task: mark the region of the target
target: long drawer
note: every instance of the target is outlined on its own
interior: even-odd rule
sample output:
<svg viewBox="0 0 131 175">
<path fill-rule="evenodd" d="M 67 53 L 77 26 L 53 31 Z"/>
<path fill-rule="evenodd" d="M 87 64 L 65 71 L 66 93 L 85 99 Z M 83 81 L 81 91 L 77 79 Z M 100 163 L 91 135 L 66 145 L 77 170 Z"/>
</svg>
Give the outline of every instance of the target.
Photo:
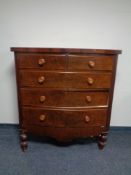
<svg viewBox="0 0 131 175">
<path fill-rule="evenodd" d="M 50 110 L 38 108 L 22 108 L 22 112 L 23 124 L 26 125 L 34 125 L 52 127 L 79 127 L 98 126 L 103 126 L 103 128 L 106 124 L 107 116 L 107 109 L 95 109 L 77 110 L 51 110 L 50 108 Z"/>
<path fill-rule="evenodd" d="M 84 107 L 108 106 L 108 97 L 109 95 L 107 91 L 100 92 L 80 91 L 63 91 L 57 90 L 59 91 L 53 90 L 43 89 L 39 88 L 35 89 L 26 89 L 26 88 L 20 90 L 21 98 L 21 105 L 35 106 L 44 107 Z"/>
<path fill-rule="evenodd" d="M 111 73 L 103 72 L 87 72 L 83 73 L 71 72 L 53 72 L 35 71 L 21 70 L 20 73 L 20 86 L 23 87 L 35 87 L 54 88 L 75 88 L 75 89 L 79 88 L 83 89 L 94 88 L 110 88 L 111 86 L 111 81 L 112 75 Z"/>
</svg>

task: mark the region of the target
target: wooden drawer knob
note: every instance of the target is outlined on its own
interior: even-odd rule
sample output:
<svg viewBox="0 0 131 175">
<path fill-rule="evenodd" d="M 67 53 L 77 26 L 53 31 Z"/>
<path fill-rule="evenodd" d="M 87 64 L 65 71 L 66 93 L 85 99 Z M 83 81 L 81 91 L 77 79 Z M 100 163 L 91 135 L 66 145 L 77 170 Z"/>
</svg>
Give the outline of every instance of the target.
<svg viewBox="0 0 131 175">
<path fill-rule="evenodd" d="M 38 82 L 39 84 L 43 84 L 44 80 L 45 82 L 45 78 L 46 77 L 42 76 L 38 78 Z"/>
<path fill-rule="evenodd" d="M 40 115 L 39 119 L 41 122 L 45 121 L 46 117 L 46 116 L 42 114 L 43 115 Z"/>
<path fill-rule="evenodd" d="M 92 100 L 91 96 L 86 96 L 86 99 L 89 104 Z"/>
<path fill-rule="evenodd" d="M 89 77 L 88 80 L 88 84 L 91 85 L 95 82 L 94 81 L 93 78 Z"/>
<path fill-rule="evenodd" d="M 94 68 L 95 66 L 95 62 L 93 61 L 89 61 L 88 63 L 89 67 Z"/>
<path fill-rule="evenodd" d="M 38 64 L 39 66 L 43 66 L 44 63 L 45 65 L 45 59 L 43 58 L 38 60 Z"/>
<path fill-rule="evenodd" d="M 45 101 L 46 97 L 44 96 L 40 96 L 40 102 L 43 103 Z"/>
<path fill-rule="evenodd" d="M 87 124 L 90 120 L 90 117 L 86 115 L 85 118 L 85 122 L 87 122 Z"/>
</svg>

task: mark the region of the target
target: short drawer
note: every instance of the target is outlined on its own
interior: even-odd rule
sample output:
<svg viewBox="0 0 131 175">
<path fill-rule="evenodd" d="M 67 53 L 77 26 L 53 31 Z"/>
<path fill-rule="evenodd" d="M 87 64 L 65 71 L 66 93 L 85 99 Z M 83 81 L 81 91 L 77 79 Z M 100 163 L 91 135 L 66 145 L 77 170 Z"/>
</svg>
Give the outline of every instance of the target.
<svg viewBox="0 0 131 175">
<path fill-rule="evenodd" d="M 112 70 L 113 68 L 113 64 L 114 56 L 89 56 L 91 55 L 87 56 L 85 56 L 79 55 L 81 56 L 74 55 L 70 55 L 69 58 L 69 62 L 68 69 L 72 71 L 74 70 L 81 71 L 96 70 Z"/>
<path fill-rule="evenodd" d="M 21 70 L 20 73 L 20 86 L 23 87 L 35 87 L 54 88 L 73 88 L 77 89 L 98 88 L 110 88 L 111 86 L 111 84 L 112 74 L 108 72 L 90 72 L 86 73 L 68 72 L 53 72 L 35 71 L 29 71 Z"/>
<path fill-rule="evenodd" d="M 29 53 L 31 54 L 27 53 L 20 53 L 17 55 L 18 61 L 18 67 L 21 68 L 33 68 L 45 70 L 64 70 L 66 65 L 66 62 L 65 55 L 61 55 L 45 54 L 37 54 Z"/>
<path fill-rule="evenodd" d="M 103 127 L 106 125 L 107 119 L 107 109 L 95 109 L 77 110 L 57 110 L 53 109 L 50 110 L 38 108 L 37 109 L 33 108 L 22 108 L 22 112 L 23 124 L 26 125 L 38 125 L 42 126 L 61 127 L 80 127 L 95 126 L 99 126 Z"/>
<path fill-rule="evenodd" d="M 73 91 L 68 91 L 70 92 L 63 91 L 57 90 L 59 91 L 53 90 L 34 89 L 22 89 L 20 90 L 21 98 L 21 105 L 33 106 L 46 107 L 90 107 L 95 106 L 93 107 L 100 106 L 107 106 L 108 104 L 108 92 L 97 92 Z"/>
</svg>

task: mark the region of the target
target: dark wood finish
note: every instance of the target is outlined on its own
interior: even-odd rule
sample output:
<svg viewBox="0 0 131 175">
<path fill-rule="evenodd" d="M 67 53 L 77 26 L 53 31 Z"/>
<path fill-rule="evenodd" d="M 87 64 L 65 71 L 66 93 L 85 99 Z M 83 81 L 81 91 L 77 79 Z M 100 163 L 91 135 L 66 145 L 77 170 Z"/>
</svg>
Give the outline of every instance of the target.
<svg viewBox="0 0 131 175">
<path fill-rule="evenodd" d="M 107 115 L 107 108 L 97 109 L 88 109 L 88 108 L 84 110 L 85 109 L 77 110 L 59 110 L 61 109 L 53 110 L 52 108 L 52 110 L 40 108 L 23 108 L 22 111 L 23 112 L 22 115 L 24 123 L 24 125 L 36 125 L 41 126 L 60 127 L 79 127 L 98 126 L 104 126 L 106 125 Z"/>
<path fill-rule="evenodd" d="M 30 68 L 42 70 L 64 70 L 66 65 L 66 62 L 65 55 L 61 55 L 47 54 L 35 54 L 37 53 L 32 54 L 20 53 L 19 56 L 19 68 L 21 69 L 26 68 L 30 69 Z"/>
<path fill-rule="evenodd" d="M 71 54 L 69 53 L 82 54 L 107 54 L 112 55 L 121 54 L 121 50 L 117 50 L 105 49 L 87 49 L 71 48 L 34 48 L 36 47 L 32 48 L 18 47 L 13 47 L 12 46 L 11 51 L 14 51 L 15 53 L 19 52 L 17 53 L 56 53 L 61 54 L 59 53 L 64 53 Z"/>
<path fill-rule="evenodd" d="M 27 141 L 27 132 L 23 129 L 21 129 L 20 132 L 20 138 L 21 144 L 20 142 L 21 148 L 24 152 L 25 151 L 26 151 L 28 146 Z"/>
<path fill-rule="evenodd" d="M 105 55 L 105 56 L 96 55 L 92 55 L 86 56 L 88 55 L 84 55 L 80 56 L 82 55 L 75 56 L 77 55 L 73 56 L 75 55 L 69 55 L 69 68 L 70 72 L 72 70 L 81 71 L 96 70 L 112 70 L 113 66 L 113 57 L 115 56 L 109 56 Z"/>
<path fill-rule="evenodd" d="M 108 106 L 108 92 L 102 92 L 96 91 L 98 92 L 94 92 L 86 91 L 88 92 L 83 91 L 79 92 L 79 91 L 61 91 L 38 89 L 22 89 L 21 92 L 21 105 L 23 106 L 27 106 L 46 107 L 65 107 L 69 108 L 70 107 L 85 107 L 92 106 L 90 107 Z"/>
<path fill-rule="evenodd" d="M 83 72 L 82 73 L 76 72 L 54 72 L 34 71 L 29 71 L 21 70 L 20 73 L 20 86 L 23 87 L 36 87 L 55 88 L 76 88 L 74 89 L 83 88 L 110 88 L 111 86 L 111 81 L 112 75 L 111 73 L 103 72 L 98 72 L 100 73 L 95 72 L 91 72 L 87 73 Z M 40 84 L 40 80 L 41 78 L 41 82 Z"/>
<path fill-rule="evenodd" d="M 107 136 L 108 132 L 102 132 L 99 136 L 99 144 L 98 142 L 99 149 L 103 149 L 105 145 L 107 140 Z"/>
<path fill-rule="evenodd" d="M 106 125 L 108 131 L 109 129 L 110 124 L 109 126 L 110 123 L 111 115 L 112 105 L 113 97 L 114 89 L 115 79 L 116 75 L 115 77 L 116 73 L 116 71 L 117 65 L 118 55 L 116 55 L 115 59 L 113 61 L 113 65 L 112 78 L 112 82 L 109 96 L 110 96 L 109 100 L 108 115 L 109 116 L 107 120 L 107 124 Z"/>
<path fill-rule="evenodd" d="M 74 139 L 79 138 L 96 137 L 97 135 L 99 136 L 105 129 L 105 128 L 98 126 L 79 127 L 77 128 L 76 126 L 75 128 L 71 127 L 48 127 L 33 125 L 29 125 L 27 126 L 28 134 L 31 134 L 43 136 L 43 135 L 49 137 L 56 139 L 61 142 L 69 142 L 73 140 Z"/>
<path fill-rule="evenodd" d="M 104 148 L 109 128 L 114 86 L 117 61 L 117 56 L 122 51 L 118 50 L 86 49 L 62 48 L 11 48 L 11 51 L 15 51 L 16 73 L 18 92 L 19 111 L 20 129 L 20 133 L 21 147 L 24 152 L 27 148 L 27 134 L 34 134 L 51 137 L 63 142 L 70 141 L 75 138 L 85 137 L 98 137 L 99 139 L 98 144 L 100 149 Z"/>
</svg>

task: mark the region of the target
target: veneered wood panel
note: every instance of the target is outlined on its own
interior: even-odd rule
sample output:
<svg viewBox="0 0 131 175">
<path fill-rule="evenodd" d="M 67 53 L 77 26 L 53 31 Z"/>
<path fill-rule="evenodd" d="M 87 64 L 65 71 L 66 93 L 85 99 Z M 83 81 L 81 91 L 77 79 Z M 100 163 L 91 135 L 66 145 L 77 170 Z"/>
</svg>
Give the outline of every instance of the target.
<svg viewBox="0 0 131 175">
<path fill-rule="evenodd" d="M 64 55 L 59 55 L 55 54 L 57 55 L 49 54 L 41 54 L 43 53 L 39 54 L 33 53 L 28 54 L 24 53 L 21 53 L 17 55 L 17 57 L 19 61 L 19 67 L 20 69 L 25 68 L 31 69 L 31 68 L 35 69 L 46 70 L 65 70 L 66 62 L 66 56 Z"/>
<path fill-rule="evenodd" d="M 54 53 L 67 53 L 65 54 L 69 53 L 82 54 L 108 54 L 112 55 L 117 54 L 121 54 L 121 50 L 117 50 L 105 49 L 93 49 L 77 48 L 39 48 L 35 47 L 37 48 L 33 47 L 35 48 L 30 47 L 26 48 L 28 47 L 11 47 L 11 51 L 14 51 L 16 53 L 27 53 L 25 54 L 30 53 L 51 53 L 49 54 Z"/>
<path fill-rule="evenodd" d="M 20 73 L 20 86 L 23 87 L 35 87 L 54 88 L 73 88 L 77 89 L 82 88 L 80 89 L 91 88 L 110 88 L 112 75 L 111 73 L 103 72 L 98 72 L 100 73 L 94 72 L 88 72 L 83 73 L 75 72 L 52 72 L 34 71 L 29 71 L 21 70 Z"/>
<path fill-rule="evenodd" d="M 50 109 L 34 108 L 22 108 L 22 113 L 23 121 L 24 125 L 31 125 L 46 126 L 51 127 L 49 126 L 56 127 L 79 127 L 98 126 L 104 126 L 106 125 L 107 115 L 107 110 L 106 108 L 98 109 L 94 109 L 68 110 L 58 110 L 60 109 L 54 110 Z M 44 117 L 44 118 L 41 117 L 45 116 Z"/>
<path fill-rule="evenodd" d="M 98 55 L 93 55 L 95 56 L 91 55 L 69 55 L 68 58 L 69 56 L 69 60 L 68 67 L 69 71 L 80 71 L 97 70 L 107 70 L 111 71 L 113 68 L 113 62 L 114 56 L 110 56 L 104 55 L 106 56 Z"/>
<path fill-rule="evenodd" d="M 20 133 L 21 142 L 21 146 L 24 151 L 27 147 L 27 134 L 36 134 L 51 137 L 63 142 L 70 141 L 75 138 L 88 137 L 92 137 L 96 136 L 99 137 L 99 148 L 101 149 L 104 147 L 110 123 L 110 119 L 113 96 L 113 92 L 114 86 L 117 61 L 117 56 L 122 52 L 118 50 L 90 49 L 60 48 L 30 48 L 14 47 L 10 50 L 15 52 L 16 71 L 18 94 L 20 127 L 21 135 Z"/>
<path fill-rule="evenodd" d="M 57 141 L 64 142 L 69 142 L 73 140 L 73 139 L 80 138 L 84 138 L 96 136 L 100 135 L 101 133 L 105 131 L 105 128 L 103 128 L 99 126 L 91 126 L 84 128 L 86 127 L 80 128 L 82 127 L 78 128 L 70 128 L 66 127 L 66 128 L 48 127 L 46 127 L 40 126 L 42 127 L 35 125 L 28 125 L 27 127 L 26 125 L 27 131 L 27 133 L 35 134 L 35 135 L 39 134 L 38 135 L 50 137 L 56 139 Z"/>
<path fill-rule="evenodd" d="M 68 107 L 66 108 L 75 107 L 95 107 L 107 106 L 108 104 L 108 92 L 94 92 L 86 91 L 88 92 L 82 91 L 83 92 L 75 91 L 68 91 L 70 92 L 60 90 L 58 91 L 54 90 L 34 89 L 21 89 L 21 105 L 33 106 L 42 107 Z M 44 102 L 41 102 L 42 101 Z"/>
</svg>

